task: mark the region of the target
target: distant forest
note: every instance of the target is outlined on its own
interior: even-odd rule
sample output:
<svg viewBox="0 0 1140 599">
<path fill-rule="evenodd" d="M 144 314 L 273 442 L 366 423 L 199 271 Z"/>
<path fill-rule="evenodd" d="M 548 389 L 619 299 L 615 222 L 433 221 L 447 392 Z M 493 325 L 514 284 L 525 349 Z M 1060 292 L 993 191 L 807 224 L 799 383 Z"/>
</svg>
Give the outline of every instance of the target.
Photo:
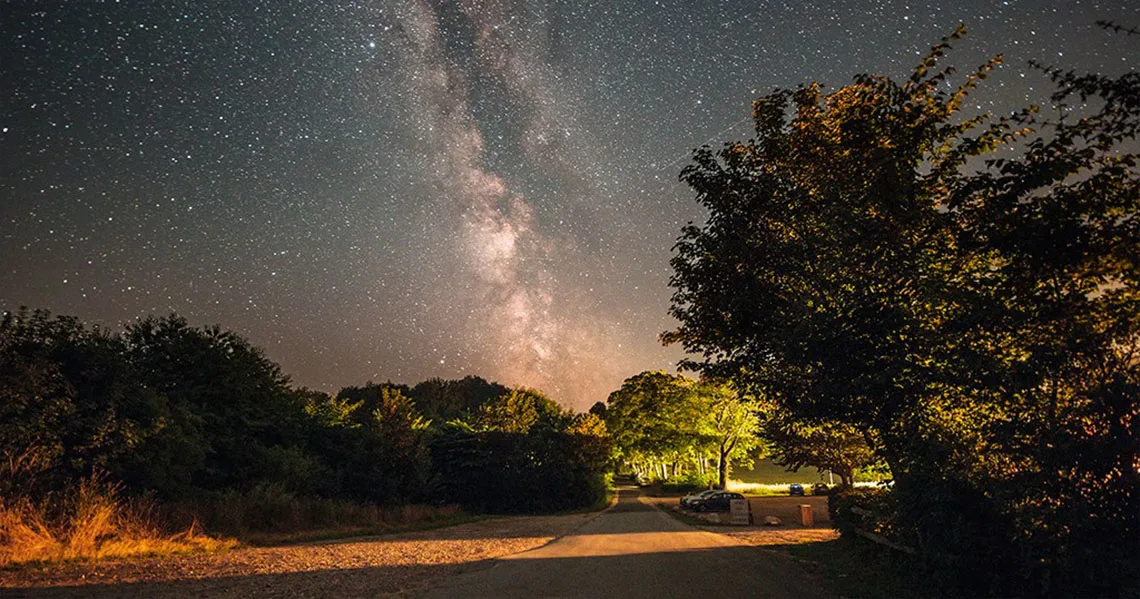
<svg viewBox="0 0 1140 599">
<path fill-rule="evenodd" d="M 455 503 L 470 511 L 507 512 L 564 510 L 592 505 L 605 498 L 605 476 L 611 452 L 602 421 L 594 414 L 572 414 L 536 390 L 510 388 L 472 375 L 460 380 L 431 379 L 411 386 L 389 383 L 345 387 L 334 395 L 292 386 L 280 367 L 240 335 L 217 327 L 194 327 L 176 315 L 138 320 L 115 332 L 38 309 L 4 313 L 0 327 L 0 501 L 46 498 L 64 493 L 97 476 L 128 494 L 162 501 L 269 492 L 304 498 L 335 498 L 386 505 Z"/>
</svg>

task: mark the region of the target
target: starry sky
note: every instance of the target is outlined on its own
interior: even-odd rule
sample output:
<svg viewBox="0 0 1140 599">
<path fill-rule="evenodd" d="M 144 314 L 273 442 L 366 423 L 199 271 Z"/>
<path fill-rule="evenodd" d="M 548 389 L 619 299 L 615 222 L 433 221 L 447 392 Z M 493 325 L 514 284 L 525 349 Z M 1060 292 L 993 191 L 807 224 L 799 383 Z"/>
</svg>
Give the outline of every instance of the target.
<svg viewBox="0 0 1140 599">
<path fill-rule="evenodd" d="M 980 109 L 1003 111 L 1045 100 L 1049 87 L 1027 60 L 1112 74 L 1137 68 L 1138 39 L 1096 29 L 1098 18 L 1140 26 L 1140 3 L 1124 0 L 914 2 L 898 0 L 771 1 L 765 0 L 345 1 L 0 2 L 0 309 L 43 308 L 113 327 L 145 315 L 178 312 L 196 325 L 221 324 L 260 345 L 300 385 L 330 391 L 369 380 L 413 383 L 431 377 L 457 378 L 469 374 L 543 390 L 565 405 L 582 411 L 643 369 L 674 369 L 680 350 L 659 346 L 658 335 L 675 324 L 668 315 L 671 248 L 682 225 L 703 215 L 677 176 L 695 146 L 749 137 L 749 102 L 767 91 L 816 81 L 832 89 L 867 71 L 903 78 L 930 46 L 963 22 L 971 31 L 949 57 L 962 73 L 1001 52 L 1007 63 L 977 96 Z"/>
</svg>

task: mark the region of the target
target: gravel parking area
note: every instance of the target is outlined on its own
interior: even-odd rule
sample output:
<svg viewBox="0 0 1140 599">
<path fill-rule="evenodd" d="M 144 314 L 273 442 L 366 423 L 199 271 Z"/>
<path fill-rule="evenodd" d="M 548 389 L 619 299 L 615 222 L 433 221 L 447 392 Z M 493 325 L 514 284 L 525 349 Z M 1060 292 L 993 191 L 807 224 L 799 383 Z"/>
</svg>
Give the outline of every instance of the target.
<svg viewBox="0 0 1140 599">
<path fill-rule="evenodd" d="M 765 496 L 761 497 L 748 497 L 752 511 L 754 523 L 748 526 L 720 524 L 697 525 L 702 529 L 730 536 L 753 545 L 770 546 L 835 540 L 840 534 L 832 528 L 827 509 L 827 496 L 790 497 L 782 496 Z M 643 497 L 648 502 L 667 510 L 676 510 L 679 502 L 679 496 Z M 800 524 L 799 505 L 812 505 L 814 525 L 806 528 Z M 764 516 L 777 516 L 782 524 L 776 526 L 763 525 Z M 727 521 L 727 513 L 722 517 Z"/>
<path fill-rule="evenodd" d="M 248 599 L 255 597 L 351 597 L 414 596 L 433 580 L 487 565 L 491 559 L 535 548 L 571 532 L 598 514 L 591 513 L 570 515 L 497 518 L 437 530 L 281 547 L 239 549 L 223 553 L 88 563 L 57 564 L 42 568 L 24 568 L 0 571 L 0 597 L 81 597 L 104 598 L 177 597 L 230 597 Z"/>
</svg>

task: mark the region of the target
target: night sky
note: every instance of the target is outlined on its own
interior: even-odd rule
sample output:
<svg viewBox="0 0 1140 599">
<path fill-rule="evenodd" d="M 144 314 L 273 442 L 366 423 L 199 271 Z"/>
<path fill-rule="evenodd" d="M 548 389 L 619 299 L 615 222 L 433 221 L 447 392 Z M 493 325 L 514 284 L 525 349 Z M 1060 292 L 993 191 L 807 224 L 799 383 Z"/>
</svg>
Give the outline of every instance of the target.
<svg viewBox="0 0 1140 599">
<path fill-rule="evenodd" d="M 1045 100 L 1049 85 L 1024 67 L 1030 58 L 1063 67 L 1120 74 L 1140 63 L 1140 39 L 1095 28 L 1098 18 L 1140 26 L 1140 3 L 1127 0 L 1039 2 L 753 1 L 345 2 L 251 0 L 238 2 L 0 3 L 0 309 L 43 308 L 113 327 L 145 315 L 178 312 L 195 325 L 220 324 L 261 345 L 297 384 L 330 391 L 369 380 L 407 382 L 475 374 L 507 384 L 533 386 L 581 411 L 644 369 L 673 369 L 680 350 L 660 347 L 658 335 L 675 324 L 667 314 L 671 248 L 683 223 L 702 218 L 690 192 L 675 180 L 694 146 L 749 137 L 749 102 L 770 89 L 817 81 L 834 90 L 862 71 L 905 77 L 927 48 L 963 22 L 971 31 L 949 57 L 961 74 L 999 52 L 1007 63 L 978 95 L 983 108 L 1002 111 Z"/>
</svg>

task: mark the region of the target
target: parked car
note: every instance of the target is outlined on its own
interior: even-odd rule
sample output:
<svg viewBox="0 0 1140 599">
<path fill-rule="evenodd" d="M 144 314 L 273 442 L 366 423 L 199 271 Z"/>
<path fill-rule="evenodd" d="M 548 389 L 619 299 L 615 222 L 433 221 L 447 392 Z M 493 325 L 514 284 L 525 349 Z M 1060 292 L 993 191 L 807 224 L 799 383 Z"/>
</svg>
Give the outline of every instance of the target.
<svg viewBox="0 0 1140 599">
<path fill-rule="evenodd" d="M 790 485 L 789 490 L 789 496 L 804 496 L 805 492 L 804 488 L 802 484 L 795 483 Z"/>
<path fill-rule="evenodd" d="M 717 489 L 708 489 L 687 495 L 681 498 L 680 499 L 680 505 L 686 508 L 690 508 L 693 501 L 704 498 L 718 491 Z"/>
<path fill-rule="evenodd" d="M 813 485 L 812 490 L 812 495 L 828 495 L 830 492 L 830 487 L 826 483 L 818 482 Z"/>
<path fill-rule="evenodd" d="M 731 500 L 736 499 L 744 499 L 743 495 L 734 492 L 720 491 L 716 491 L 702 498 L 693 500 L 689 505 L 694 509 L 701 512 L 710 511 L 730 511 Z"/>
</svg>

